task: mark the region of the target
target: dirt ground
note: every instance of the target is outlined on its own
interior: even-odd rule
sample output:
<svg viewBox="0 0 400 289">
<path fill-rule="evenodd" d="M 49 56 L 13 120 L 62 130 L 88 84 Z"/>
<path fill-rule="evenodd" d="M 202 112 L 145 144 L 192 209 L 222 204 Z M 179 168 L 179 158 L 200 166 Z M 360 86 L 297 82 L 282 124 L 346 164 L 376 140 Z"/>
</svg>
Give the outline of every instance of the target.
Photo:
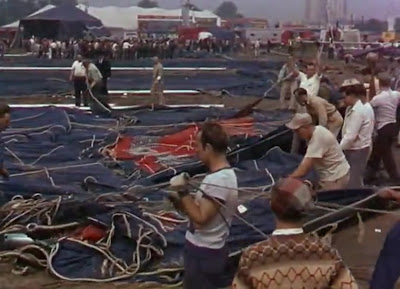
<svg viewBox="0 0 400 289">
<path fill-rule="evenodd" d="M 357 241 L 359 236 L 359 230 L 357 226 L 351 226 L 341 230 L 333 236 L 333 246 L 338 249 L 345 262 L 351 269 L 356 278 L 359 280 L 360 288 L 367 289 L 368 285 L 376 260 L 388 231 L 399 218 L 394 215 L 382 215 L 366 220 L 364 224 L 365 228 L 365 235 L 360 243 Z M 12 267 L 8 264 L 0 264 L 0 289 L 51 289 L 55 288 L 64 289 L 106 289 L 119 288 L 124 289 L 143 288 L 143 286 L 129 284 L 125 283 L 105 284 L 83 283 L 74 283 L 61 281 L 51 276 L 46 272 L 40 272 L 32 273 L 26 276 L 18 276 L 11 273 Z M 218 96 L 211 94 L 193 96 L 167 96 L 167 103 L 172 104 L 224 104 L 228 107 L 236 107 L 241 108 L 255 101 L 257 97 L 235 98 L 227 96 Z M 149 104 L 154 103 L 153 97 L 134 96 L 120 97 L 112 97 L 110 102 L 122 105 L 130 105 Z M 39 97 L 34 99 L 30 98 L 11 99 L 9 103 L 73 103 L 73 99 L 62 97 Z M 350 74 L 353 69 L 345 69 L 337 65 L 330 73 L 335 82 L 339 83 Z M 276 109 L 279 105 L 278 101 L 274 100 L 263 100 L 258 106 L 259 109 Z M 158 286 L 144 287 L 147 288 L 161 288 Z M 398 158 L 400 163 L 400 154 L 396 153 Z"/>
</svg>

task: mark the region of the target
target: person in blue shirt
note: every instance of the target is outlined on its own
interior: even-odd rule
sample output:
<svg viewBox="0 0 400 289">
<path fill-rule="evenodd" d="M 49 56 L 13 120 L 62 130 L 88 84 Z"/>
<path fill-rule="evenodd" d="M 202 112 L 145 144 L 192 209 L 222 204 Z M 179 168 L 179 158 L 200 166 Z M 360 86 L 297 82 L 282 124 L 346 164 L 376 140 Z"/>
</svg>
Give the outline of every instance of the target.
<svg viewBox="0 0 400 289">
<path fill-rule="evenodd" d="M 370 282 L 370 289 L 391 289 L 395 288 L 396 283 L 400 276 L 400 245 L 400 222 L 396 223 L 388 234 L 385 241 L 382 249 L 378 258 L 372 278 Z M 400 203 L 400 194 L 397 192 L 390 189 L 383 189 L 377 194 L 382 198 L 388 200 L 394 200 Z"/>
<path fill-rule="evenodd" d="M 11 111 L 10 106 L 4 103 L 0 103 L 0 175 L 6 180 L 10 179 L 9 178 L 9 174 L 7 170 L 4 165 L 4 151 L 5 149 L 1 134 L 1 132 L 8 128 L 10 124 L 10 115 Z"/>
</svg>

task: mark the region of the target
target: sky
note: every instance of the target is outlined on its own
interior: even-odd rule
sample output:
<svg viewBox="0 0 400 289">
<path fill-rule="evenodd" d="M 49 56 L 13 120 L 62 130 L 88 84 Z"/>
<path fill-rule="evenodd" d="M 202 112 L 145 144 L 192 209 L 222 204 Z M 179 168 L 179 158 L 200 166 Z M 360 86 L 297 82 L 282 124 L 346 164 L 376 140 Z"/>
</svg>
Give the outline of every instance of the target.
<svg viewBox="0 0 400 289">
<path fill-rule="evenodd" d="M 304 16 L 304 12 L 305 0 L 233 0 L 237 5 L 241 13 L 248 17 L 257 17 L 266 18 L 275 21 L 302 20 Z M 397 15 L 400 15 L 400 0 L 348 0 L 349 12 L 354 14 L 356 19 L 360 19 L 362 15 L 366 18 L 376 18 L 385 19 L 390 11 L 395 11 Z M 124 6 L 132 5 L 137 3 L 137 0 L 89 0 L 92 6 L 116 5 L 120 4 Z M 224 0 L 191 0 L 192 3 L 197 5 L 202 9 L 214 10 Z M 170 8 L 175 8 L 179 7 L 183 0 L 158 0 L 161 7 Z M 389 3 L 398 3 L 392 5 Z"/>
</svg>

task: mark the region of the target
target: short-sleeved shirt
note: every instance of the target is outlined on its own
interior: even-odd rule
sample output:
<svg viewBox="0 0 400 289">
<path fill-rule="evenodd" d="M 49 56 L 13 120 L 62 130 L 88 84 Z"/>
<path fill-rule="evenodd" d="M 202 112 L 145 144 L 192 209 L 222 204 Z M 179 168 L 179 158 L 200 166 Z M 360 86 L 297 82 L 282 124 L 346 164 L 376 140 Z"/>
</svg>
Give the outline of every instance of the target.
<svg viewBox="0 0 400 289">
<path fill-rule="evenodd" d="M 73 76 L 78 77 L 85 77 L 86 72 L 82 62 L 76 61 L 75 61 L 72 66 L 73 74 Z"/>
<path fill-rule="evenodd" d="M 313 76 L 309 78 L 308 78 L 306 74 L 302 72 L 301 71 L 299 75 L 300 83 L 300 88 L 304 88 L 307 92 L 309 96 L 317 96 L 319 91 L 320 86 L 320 82 L 321 76 L 320 77 L 317 73 Z"/>
<path fill-rule="evenodd" d="M 238 187 L 236 175 L 233 169 L 227 168 L 208 175 L 204 179 L 200 188 L 209 196 L 205 196 L 201 191 L 196 192 L 195 201 L 198 202 L 203 198 L 211 197 L 224 204 L 224 207 L 220 206 L 219 209 L 219 213 L 205 226 L 201 228 L 196 228 L 196 225 L 190 224 L 189 229 L 186 233 L 186 240 L 198 247 L 213 249 L 220 249 L 224 247 L 229 234 L 230 226 L 238 205 Z"/>
<path fill-rule="evenodd" d="M 388 124 L 396 123 L 396 119 L 397 109 L 400 103 L 400 92 L 394 91 L 390 90 L 384 90 L 379 94 L 374 97 L 370 102 L 371 106 L 374 108 L 375 114 L 375 121 L 376 129 L 379 130 Z"/>
<path fill-rule="evenodd" d="M 92 63 L 90 63 L 88 67 L 87 74 L 88 74 L 88 78 L 96 82 L 97 83 L 101 81 L 102 81 L 103 77 L 101 73 L 97 67 Z"/>
<path fill-rule="evenodd" d="M 308 144 L 307 153 L 306 151 L 305 158 L 314 158 L 314 168 L 318 174 L 321 182 L 328 182 L 335 181 L 345 176 L 349 171 L 350 167 L 340 146 L 335 136 L 327 129 L 321 126 L 316 126 L 311 139 Z"/>
</svg>

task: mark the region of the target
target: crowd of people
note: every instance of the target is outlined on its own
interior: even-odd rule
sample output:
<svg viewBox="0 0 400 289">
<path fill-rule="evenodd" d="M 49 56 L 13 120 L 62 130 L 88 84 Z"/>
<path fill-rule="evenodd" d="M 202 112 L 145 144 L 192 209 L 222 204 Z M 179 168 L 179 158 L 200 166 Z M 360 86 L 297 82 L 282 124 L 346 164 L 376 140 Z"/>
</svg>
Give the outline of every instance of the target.
<svg viewBox="0 0 400 289">
<path fill-rule="evenodd" d="M 40 39 L 33 37 L 24 43 L 25 48 L 39 58 L 62 59 L 60 58 L 75 59 L 79 55 L 89 59 L 98 57 L 100 54 L 104 54 L 110 59 L 132 60 L 146 58 L 157 57 L 161 59 L 170 59 L 182 56 L 188 52 L 205 51 L 209 53 L 227 53 L 240 51 L 245 49 L 246 43 L 237 39 L 235 40 L 218 40 L 214 38 L 210 38 L 195 40 L 181 41 L 177 39 L 167 38 L 149 38 L 147 39 L 133 38 L 122 40 L 110 40 L 94 39 L 90 40 L 84 39 L 64 41 L 45 39 Z"/>
</svg>

